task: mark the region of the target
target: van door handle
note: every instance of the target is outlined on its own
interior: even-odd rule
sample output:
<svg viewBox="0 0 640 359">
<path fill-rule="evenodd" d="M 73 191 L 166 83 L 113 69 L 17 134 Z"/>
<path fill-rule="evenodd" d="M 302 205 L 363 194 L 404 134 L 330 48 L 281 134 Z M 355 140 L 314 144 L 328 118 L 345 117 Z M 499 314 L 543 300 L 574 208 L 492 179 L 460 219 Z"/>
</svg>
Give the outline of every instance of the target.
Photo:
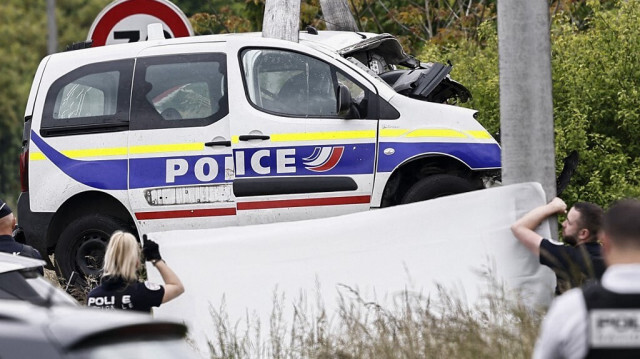
<svg viewBox="0 0 640 359">
<path fill-rule="evenodd" d="M 240 141 L 259 140 L 269 140 L 270 138 L 270 136 L 266 135 L 240 135 L 239 138 Z"/>
<path fill-rule="evenodd" d="M 217 141 L 205 142 L 204 145 L 209 147 L 220 146 L 230 147 L 231 145 L 231 141 L 225 140 L 227 141 L 223 140 L 221 141 Z"/>
</svg>

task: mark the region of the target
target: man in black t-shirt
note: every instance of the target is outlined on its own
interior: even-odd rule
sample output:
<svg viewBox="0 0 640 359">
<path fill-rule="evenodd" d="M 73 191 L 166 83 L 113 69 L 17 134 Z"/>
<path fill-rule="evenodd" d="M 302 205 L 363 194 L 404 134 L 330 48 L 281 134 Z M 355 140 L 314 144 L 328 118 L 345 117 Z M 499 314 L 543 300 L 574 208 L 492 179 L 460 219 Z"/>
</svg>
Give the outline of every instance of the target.
<svg viewBox="0 0 640 359">
<path fill-rule="evenodd" d="M 0 199 L 0 252 L 3 252 L 16 255 L 38 259 L 42 259 L 42 257 L 38 251 L 32 247 L 18 242 L 13 238 L 12 234 L 16 224 L 16 220 L 11 210 L 7 204 Z"/>
<path fill-rule="evenodd" d="M 541 326 L 541 332 L 535 347 L 533 359 L 558 358 L 640 358 L 640 279 L 640 204 L 639 200 L 624 200 L 615 203 L 604 216 L 601 237 L 602 253 L 608 266 L 599 283 L 591 283 L 583 287 L 570 290 L 554 300 Z"/>
<path fill-rule="evenodd" d="M 556 273 L 559 293 L 578 286 L 591 279 L 600 280 L 605 269 L 605 265 L 601 253 L 601 247 L 598 241 L 598 235 L 602 222 L 603 210 L 595 204 L 584 202 L 578 202 L 570 209 L 565 220 L 562 224 L 562 233 L 564 244 L 544 238 L 534 231 L 545 219 L 555 214 L 566 213 L 567 206 L 561 199 L 556 197 L 549 203 L 534 209 L 515 222 L 511 228 L 515 236 L 533 253 L 539 257 L 540 263 L 549 267 Z"/>
</svg>

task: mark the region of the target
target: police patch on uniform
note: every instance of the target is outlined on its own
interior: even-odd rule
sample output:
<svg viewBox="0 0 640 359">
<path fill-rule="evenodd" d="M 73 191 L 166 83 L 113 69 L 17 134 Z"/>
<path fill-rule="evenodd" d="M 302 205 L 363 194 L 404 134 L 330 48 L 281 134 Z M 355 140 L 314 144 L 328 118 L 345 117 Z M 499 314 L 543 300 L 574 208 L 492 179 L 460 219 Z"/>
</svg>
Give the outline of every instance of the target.
<svg viewBox="0 0 640 359">
<path fill-rule="evenodd" d="M 150 290 L 156 291 L 160 289 L 162 287 L 158 284 L 146 281 L 144 283 L 147 289 L 148 288 Z"/>
<path fill-rule="evenodd" d="M 590 327 L 590 345 L 594 348 L 612 347 L 619 348 L 640 348 L 640 310 L 634 309 L 607 309 L 605 310 L 591 310 L 589 319 Z"/>
</svg>

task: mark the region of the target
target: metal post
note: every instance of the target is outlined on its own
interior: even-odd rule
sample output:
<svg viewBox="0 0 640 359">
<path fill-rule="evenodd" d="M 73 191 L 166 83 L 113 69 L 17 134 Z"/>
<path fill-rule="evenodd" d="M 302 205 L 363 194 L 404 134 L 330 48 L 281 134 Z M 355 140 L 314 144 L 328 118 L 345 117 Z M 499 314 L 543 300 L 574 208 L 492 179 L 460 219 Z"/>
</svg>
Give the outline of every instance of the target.
<svg viewBox="0 0 640 359">
<path fill-rule="evenodd" d="M 47 0 L 47 9 L 48 31 L 48 53 L 51 54 L 57 52 L 58 43 L 57 42 L 57 27 L 55 15 L 55 0 Z"/>
</svg>

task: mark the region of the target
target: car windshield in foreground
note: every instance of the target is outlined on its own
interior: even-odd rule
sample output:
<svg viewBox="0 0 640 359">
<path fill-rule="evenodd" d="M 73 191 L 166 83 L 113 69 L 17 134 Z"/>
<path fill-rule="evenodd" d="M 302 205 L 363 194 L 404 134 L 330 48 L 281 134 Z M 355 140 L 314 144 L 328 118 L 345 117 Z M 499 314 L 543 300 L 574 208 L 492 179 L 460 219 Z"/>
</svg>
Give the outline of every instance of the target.
<svg viewBox="0 0 640 359">
<path fill-rule="evenodd" d="M 86 346 L 70 352 L 68 358 L 71 359 L 102 359 L 125 358 L 152 358 L 156 359 L 183 358 L 200 358 L 184 339 L 180 339 L 173 337 L 155 337 L 157 338 L 146 340 L 135 340 L 135 338 L 125 342 L 115 342 L 108 340 L 101 343 L 94 343 L 90 346 Z"/>
</svg>

